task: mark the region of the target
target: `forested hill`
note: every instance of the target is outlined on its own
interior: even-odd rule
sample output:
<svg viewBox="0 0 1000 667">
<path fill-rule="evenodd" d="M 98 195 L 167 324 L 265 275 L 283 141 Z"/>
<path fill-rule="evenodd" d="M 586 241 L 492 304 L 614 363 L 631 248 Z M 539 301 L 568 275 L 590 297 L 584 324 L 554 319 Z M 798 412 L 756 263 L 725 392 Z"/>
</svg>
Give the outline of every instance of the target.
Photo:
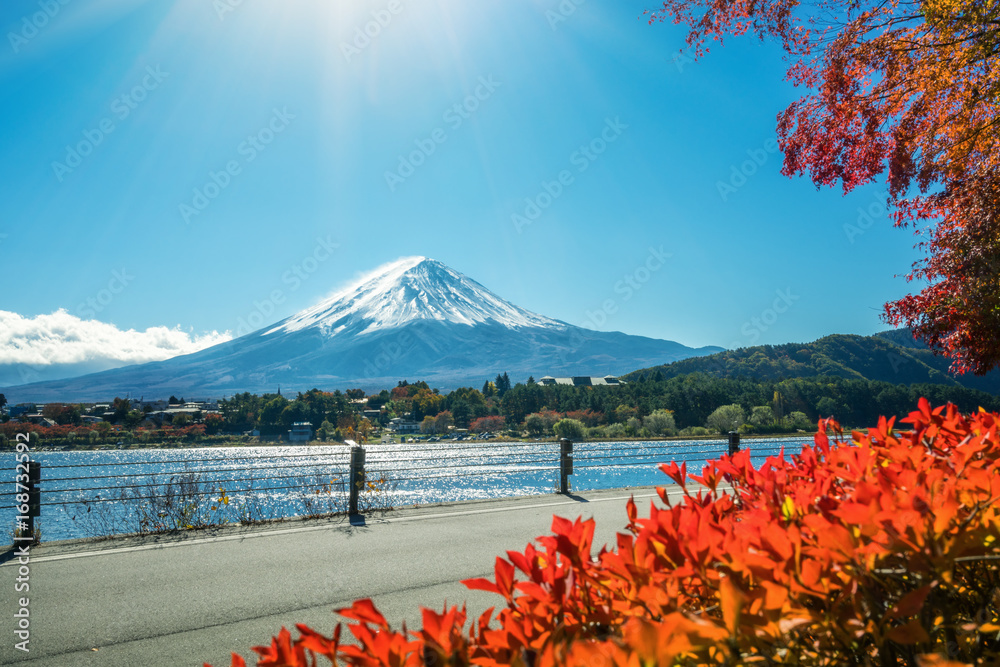
<svg viewBox="0 0 1000 667">
<path fill-rule="evenodd" d="M 635 371 L 622 377 L 626 382 L 661 377 L 665 379 L 697 372 L 725 378 L 744 378 L 775 381 L 784 379 L 829 376 L 903 384 L 928 383 L 967 387 L 1000 395 L 1000 372 L 995 371 L 983 377 L 970 374 L 955 376 L 948 372 L 949 360 L 936 355 L 918 341 L 914 341 L 907 331 L 891 331 L 873 336 L 843 335 L 830 335 L 810 343 L 757 346 L 732 350 Z"/>
</svg>

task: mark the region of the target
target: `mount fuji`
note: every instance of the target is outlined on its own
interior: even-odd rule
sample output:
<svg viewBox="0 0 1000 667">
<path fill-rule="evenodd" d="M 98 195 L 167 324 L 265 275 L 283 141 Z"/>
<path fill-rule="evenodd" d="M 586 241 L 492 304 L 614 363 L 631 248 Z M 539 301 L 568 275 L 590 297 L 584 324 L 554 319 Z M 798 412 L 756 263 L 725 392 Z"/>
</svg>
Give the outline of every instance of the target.
<svg viewBox="0 0 1000 667">
<path fill-rule="evenodd" d="M 613 332 L 598 332 L 539 315 L 505 301 L 479 283 L 437 261 L 421 257 L 400 259 L 316 304 L 277 323 L 192 354 L 65 379 L 5 388 L 7 398 L 19 401 L 83 401 L 127 395 L 153 397 L 175 395 L 214 397 L 245 391 L 259 393 L 276 389 L 300 390 L 360 387 L 367 390 L 392 387 L 401 379 L 422 380 L 443 389 L 479 384 L 500 372 L 522 382 L 528 377 L 621 374 L 629 371 L 720 351 L 718 347 L 691 348 L 675 342 Z"/>
</svg>

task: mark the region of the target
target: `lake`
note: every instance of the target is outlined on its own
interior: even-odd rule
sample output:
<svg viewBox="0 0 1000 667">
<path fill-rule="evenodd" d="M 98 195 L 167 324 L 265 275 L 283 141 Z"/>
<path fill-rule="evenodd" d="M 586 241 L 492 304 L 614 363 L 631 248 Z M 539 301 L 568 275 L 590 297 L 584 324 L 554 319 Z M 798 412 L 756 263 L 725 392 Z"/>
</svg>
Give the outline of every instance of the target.
<svg viewBox="0 0 1000 667">
<path fill-rule="evenodd" d="M 42 464 L 42 541 L 59 540 L 194 525 L 269 519 L 344 511 L 347 503 L 347 477 L 350 449 L 347 445 L 210 448 L 34 452 L 31 456 Z M 559 443 L 465 441 L 387 445 L 365 445 L 367 481 L 371 483 L 360 504 L 367 509 L 551 493 L 559 490 Z M 574 444 L 574 473 L 570 478 L 572 491 L 658 485 L 670 481 L 656 466 L 671 459 L 688 461 L 689 472 L 698 472 L 705 460 L 726 453 L 727 440 L 584 442 Z M 743 447 L 751 449 L 755 466 L 784 447 L 794 454 L 811 436 L 744 440 Z M 5 455 L 7 501 L 0 501 L 0 517 L 10 531 L 14 524 L 14 454 Z"/>
</svg>

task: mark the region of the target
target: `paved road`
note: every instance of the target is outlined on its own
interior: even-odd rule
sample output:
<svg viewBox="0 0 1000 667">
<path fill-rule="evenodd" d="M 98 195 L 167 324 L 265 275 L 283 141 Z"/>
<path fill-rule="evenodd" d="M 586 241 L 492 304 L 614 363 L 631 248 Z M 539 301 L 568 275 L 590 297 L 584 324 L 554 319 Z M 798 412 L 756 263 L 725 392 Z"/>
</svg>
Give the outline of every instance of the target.
<svg viewBox="0 0 1000 667">
<path fill-rule="evenodd" d="M 468 602 L 470 612 L 477 614 L 501 600 L 496 595 L 464 589 L 459 580 L 491 575 L 495 557 L 509 549 L 521 550 L 533 538 L 549 531 L 552 515 L 596 517 L 595 545 L 614 544 L 614 535 L 626 525 L 625 500 L 633 493 L 642 512 L 656 492 L 650 488 L 582 493 L 571 498 L 555 495 L 449 504 L 400 510 L 355 526 L 344 520 L 293 522 L 267 528 L 238 528 L 167 538 L 101 543 L 57 543 L 33 548 L 30 565 L 30 653 L 14 649 L 16 599 L 25 594 L 14 591 L 18 562 L 9 561 L 0 566 L 1 664 L 25 661 L 31 665 L 201 665 L 204 660 L 217 666 L 228 665 L 231 650 L 251 658 L 250 646 L 264 643 L 282 627 L 304 622 L 329 633 L 337 620 L 331 609 L 347 606 L 356 598 L 371 597 L 395 625 L 404 620 L 412 627 L 419 627 L 418 605 L 441 608 L 443 601 Z"/>
</svg>

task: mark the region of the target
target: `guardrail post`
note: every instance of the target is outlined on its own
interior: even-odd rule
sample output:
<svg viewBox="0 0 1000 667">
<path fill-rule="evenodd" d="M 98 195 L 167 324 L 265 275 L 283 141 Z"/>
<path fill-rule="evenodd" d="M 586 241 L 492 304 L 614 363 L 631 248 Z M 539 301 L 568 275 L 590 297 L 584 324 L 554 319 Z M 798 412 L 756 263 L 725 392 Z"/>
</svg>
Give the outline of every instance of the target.
<svg viewBox="0 0 1000 667">
<path fill-rule="evenodd" d="M 569 494 L 569 483 L 568 476 L 573 474 L 573 445 L 572 441 L 566 438 L 560 438 L 560 494 Z"/>
<path fill-rule="evenodd" d="M 731 457 L 740 451 L 740 437 L 739 433 L 734 431 L 730 431 L 729 435 L 728 452 Z"/>
<path fill-rule="evenodd" d="M 354 516 L 359 514 L 358 507 L 358 499 L 359 493 L 364 484 L 365 472 L 364 474 L 365 453 L 364 447 L 356 446 L 351 448 L 350 469 L 349 473 L 350 483 L 349 505 L 348 512 L 349 516 Z"/>
</svg>

